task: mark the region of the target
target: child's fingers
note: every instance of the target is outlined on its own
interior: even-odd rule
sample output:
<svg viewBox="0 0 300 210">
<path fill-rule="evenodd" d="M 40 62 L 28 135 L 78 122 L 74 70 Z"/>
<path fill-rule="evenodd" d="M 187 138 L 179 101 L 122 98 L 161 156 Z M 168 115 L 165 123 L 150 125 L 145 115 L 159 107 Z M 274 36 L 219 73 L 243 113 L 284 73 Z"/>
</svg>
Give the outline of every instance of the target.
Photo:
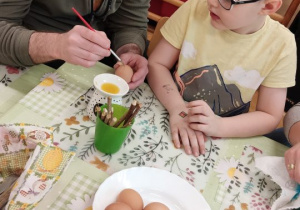
<svg viewBox="0 0 300 210">
<path fill-rule="evenodd" d="M 173 144 L 174 144 L 175 148 L 179 149 L 181 146 L 179 136 L 178 129 L 174 129 L 174 131 L 171 127 L 172 131 L 171 132 Z"/>
<path fill-rule="evenodd" d="M 197 131 L 195 131 L 197 138 L 198 142 L 197 142 L 199 146 L 200 154 L 203 154 L 201 155 L 205 154 L 205 143 L 207 139 L 205 135 L 201 132 Z"/>
<path fill-rule="evenodd" d="M 189 136 L 188 135 L 189 141 L 189 143 L 191 147 L 193 155 L 197 157 L 197 155 L 198 157 L 200 152 L 199 147 L 197 137 L 195 133 L 195 131 L 191 130 L 190 130 L 188 134 Z"/>
<path fill-rule="evenodd" d="M 213 112 L 209 106 L 208 105 L 206 106 L 198 106 L 190 108 L 189 108 L 188 112 L 188 116 L 195 116 L 199 115 L 200 117 L 200 115 L 204 116 L 209 117 Z"/>
<path fill-rule="evenodd" d="M 186 107 L 189 108 L 200 106 L 204 105 L 207 103 L 202 100 L 194 100 L 196 101 L 192 101 L 186 104 Z"/>
<path fill-rule="evenodd" d="M 183 145 L 184 149 L 187 155 L 188 153 L 188 155 L 192 154 L 192 151 L 190 145 L 189 137 L 187 131 L 184 129 L 179 131 L 181 132 L 179 133 L 181 141 Z"/>
<path fill-rule="evenodd" d="M 207 124 L 208 122 L 208 117 L 204 115 L 200 114 L 198 115 L 190 115 L 188 118 L 188 122 L 191 123 L 196 123 Z"/>
</svg>

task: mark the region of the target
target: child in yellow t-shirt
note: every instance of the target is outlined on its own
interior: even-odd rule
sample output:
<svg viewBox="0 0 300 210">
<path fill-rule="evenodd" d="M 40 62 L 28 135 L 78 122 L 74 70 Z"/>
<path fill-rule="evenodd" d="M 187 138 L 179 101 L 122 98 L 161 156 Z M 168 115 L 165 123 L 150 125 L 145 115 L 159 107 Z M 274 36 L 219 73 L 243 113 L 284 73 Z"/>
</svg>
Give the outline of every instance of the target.
<svg viewBox="0 0 300 210">
<path fill-rule="evenodd" d="M 204 154 L 206 136 L 219 137 L 246 137 L 265 134 L 275 129 L 282 116 L 284 108 L 287 88 L 295 84 L 296 61 L 296 47 L 294 35 L 281 24 L 271 19 L 268 15 L 277 11 L 282 4 L 282 0 L 248 0 L 244 1 L 224 0 L 189 0 L 179 8 L 165 24 L 161 30 L 163 37 L 149 57 L 149 73 L 147 77 L 150 86 L 157 97 L 169 112 L 170 116 L 170 124 L 173 142 L 178 149 L 183 144 L 186 153 L 195 155 Z M 248 113 L 250 102 L 256 90 L 260 90 L 256 111 Z"/>
</svg>

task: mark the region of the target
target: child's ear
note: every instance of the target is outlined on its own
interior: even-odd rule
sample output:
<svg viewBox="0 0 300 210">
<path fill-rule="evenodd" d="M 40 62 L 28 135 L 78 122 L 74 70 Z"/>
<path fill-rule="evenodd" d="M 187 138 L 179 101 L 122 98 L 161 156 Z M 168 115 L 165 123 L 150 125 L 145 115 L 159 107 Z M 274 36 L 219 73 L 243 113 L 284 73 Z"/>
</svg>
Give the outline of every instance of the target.
<svg viewBox="0 0 300 210">
<path fill-rule="evenodd" d="M 282 0 L 265 0 L 264 5 L 264 6 L 261 11 L 261 14 L 265 15 L 269 15 L 276 12 L 281 6 L 282 4 Z"/>
</svg>

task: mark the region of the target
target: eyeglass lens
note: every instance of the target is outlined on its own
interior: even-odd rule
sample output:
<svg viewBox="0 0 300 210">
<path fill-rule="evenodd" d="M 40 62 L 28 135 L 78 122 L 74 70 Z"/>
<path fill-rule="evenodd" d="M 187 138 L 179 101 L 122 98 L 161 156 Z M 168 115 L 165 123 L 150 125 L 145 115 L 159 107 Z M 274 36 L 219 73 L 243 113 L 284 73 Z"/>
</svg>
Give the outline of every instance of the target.
<svg viewBox="0 0 300 210">
<path fill-rule="evenodd" d="M 231 4 L 232 6 L 231 0 L 219 0 L 220 5 L 225 9 L 228 10 L 232 9 L 231 8 Z"/>
</svg>

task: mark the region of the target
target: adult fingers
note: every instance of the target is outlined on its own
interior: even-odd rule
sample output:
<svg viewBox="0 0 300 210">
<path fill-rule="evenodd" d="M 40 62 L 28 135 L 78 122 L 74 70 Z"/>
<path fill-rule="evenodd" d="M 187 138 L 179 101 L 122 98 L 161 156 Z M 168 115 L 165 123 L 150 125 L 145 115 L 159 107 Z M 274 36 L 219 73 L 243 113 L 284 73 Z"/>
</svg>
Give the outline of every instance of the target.
<svg viewBox="0 0 300 210">
<path fill-rule="evenodd" d="M 100 31 L 92 31 L 86 28 L 87 27 L 80 28 L 76 28 L 76 26 L 75 25 L 74 30 L 78 31 L 83 38 L 92 42 L 96 44 L 102 48 L 109 50 L 110 48 L 111 43 L 109 39 L 107 37 L 105 33 L 106 32 Z"/>
<path fill-rule="evenodd" d="M 190 108 L 196 107 L 199 106 L 205 105 L 205 102 L 202 100 L 194 100 L 196 101 L 192 101 L 188 103 L 187 102 L 187 107 Z"/>
<path fill-rule="evenodd" d="M 295 180 L 295 168 L 296 170 L 295 166 L 294 153 L 291 149 L 285 152 L 285 163 L 287 171 L 288 172 L 291 179 Z M 299 168 L 298 169 L 299 171 Z"/>
</svg>

